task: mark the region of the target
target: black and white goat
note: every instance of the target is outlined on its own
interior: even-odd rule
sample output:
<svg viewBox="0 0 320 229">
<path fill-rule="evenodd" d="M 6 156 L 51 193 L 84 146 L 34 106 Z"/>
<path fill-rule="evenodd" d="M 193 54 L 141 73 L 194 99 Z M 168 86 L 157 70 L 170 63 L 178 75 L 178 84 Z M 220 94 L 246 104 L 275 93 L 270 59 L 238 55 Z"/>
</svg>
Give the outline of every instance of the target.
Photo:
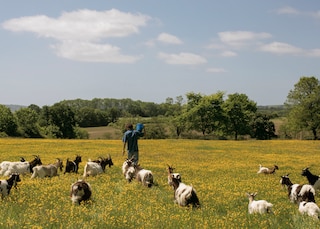
<svg viewBox="0 0 320 229">
<path fill-rule="evenodd" d="M 92 190 L 90 184 L 86 182 L 83 180 L 78 180 L 78 181 L 72 184 L 71 186 L 70 195 L 72 203 L 76 204 L 80 204 L 82 201 L 86 201 L 90 199 L 92 194 Z"/>
<path fill-rule="evenodd" d="M 254 193 L 246 193 L 247 196 L 249 200 L 248 209 L 249 214 L 258 213 L 262 214 L 267 213 L 272 213 L 272 210 L 273 204 L 268 202 L 269 201 L 263 200 L 254 200 L 254 199 L 257 194 L 256 192 Z"/>
<path fill-rule="evenodd" d="M 198 198 L 197 194 L 195 190 L 192 186 L 188 185 L 185 184 L 179 181 L 180 180 L 172 176 L 172 183 L 174 190 L 174 202 L 183 207 L 187 206 L 192 205 L 192 208 L 200 208 L 200 202 Z"/>
<path fill-rule="evenodd" d="M 168 167 L 167 166 L 168 176 L 168 182 L 169 186 L 172 186 L 173 188 L 172 181 L 172 177 L 174 177 L 180 181 L 181 183 L 181 177 L 180 173 L 175 173 L 173 172 L 175 168 L 171 167 L 173 166 L 167 165 Z"/>
<path fill-rule="evenodd" d="M 275 164 L 273 168 L 271 168 L 263 167 L 260 163 L 260 165 L 259 169 L 257 173 L 260 174 L 274 174 L 277 169 L 278 171 L 279 167 L 276 165 Z"/>
<path fill-rule="evenodd" d="M 313 186 L 315 190 L 320 189 L 320 176 L 312 174 L 309 170 L 309 168 L 304 168 L 302 171 L 301 175 L 307 177 L 309 184 Z"/>
<path fill-rule="evenodd" d="M 33 170 L 33 175 L 32 173 L 31 179 L 38 177 L 41 178 L 57 176 L 58 174 L 58 168 L 62 173 L 63 163 L 61 160 L 62 159 L 57 158 L 55 163 L 47 165 L 39 165 L 34 167 Z"/>
<path fill-rule="evenodd" d="M 8 162 L 4 162 L 0 163 L 3 165 L 0 165 L 1 169 L 0 175 L 9 176 L 14 173 L 23 174 L 31 173 L 33 172 L 33 168 L 37 165 L 42 165 L 41 159 L 40 159 L 39 155 L 35 155 L 33 160 L 29 162 Z"/>
<path fill-rule="evenodd" d="M 110 155 L 108 155 L 108 158 L 105 158 L 101 157 L 97 160 L 93 161 L 88 161 L 85 166 L 84 168 L 84 172 L 83 177 L 91 176 L 95 176 L 104 172 L 107 165 L 110 167 L 114 164 L 113 163 Z"/>
<path fill-rule="evenodd" d="M 16 187 L 17 183 L 21 181 L 19 174 L 15 173 L 14 173 L 8 178 L 10 179 L 4 180 L 0 180 L 0 192 L 2 196 L 2 199 L 7 196 L 8 196 L 10 192 L 12 187 Z"/>
<path fill-rule="evenodd" d="M 66 173 L 78 173 L 79 165 L 80 162 L 82 162 L 81 156 L 79 155 L 77 155 L 74 161 L 70 161 L 69 158 L 67 159 L 65 169 L 64 175 Z"/>
<path fill-rule="evenodd" d="M 294 203 L 298 203 L 302 201 L 311 202 L 315 202 L 315 190 L 312 185 L 306 184 L 303 185 L 299 184 L 293 184 L 290 180 L 288 176 L 290 175 L 288 174 L 284 176 L 281 176 L 280 183 L 280 184 L 287 187 L 288 192 L 288 196 L 291 202 Z"/>
</svg>

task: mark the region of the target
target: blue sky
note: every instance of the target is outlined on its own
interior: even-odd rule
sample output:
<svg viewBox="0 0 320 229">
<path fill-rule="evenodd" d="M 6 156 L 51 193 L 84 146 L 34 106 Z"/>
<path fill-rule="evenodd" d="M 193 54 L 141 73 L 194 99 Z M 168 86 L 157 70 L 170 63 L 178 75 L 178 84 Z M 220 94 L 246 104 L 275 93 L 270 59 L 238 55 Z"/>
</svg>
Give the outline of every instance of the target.
<svg viewBox="0 0 320 229">
<path fill-rule="evenodd" d="M 188 0 L 162 1 L 148 0 L 110 0 L 106 1 L 94 0 L 90 1 L 78 0 L 54 1 L 35 0 L 25 1 L 10 0 L 2 2 L 0 10 L 0 62 L 0 104 L 39 105 L 51 105 L 62 100 L 104 98 L 127 98 L 149 102 L 162 103 L 169 97 L 185 96 L 188 91 L 208 95 L 222 91 L 226 94 L 241 93 L 245 94 L 259 105 L 280 105 L 284 103 L 289 92 L 302 76 L 314 76 L 319 78 L 320 72 L 320 1 L 276 0 L 261 1 L 257 0 L 225 1 L 211 0 L 194 1 Z"/>
</svg>

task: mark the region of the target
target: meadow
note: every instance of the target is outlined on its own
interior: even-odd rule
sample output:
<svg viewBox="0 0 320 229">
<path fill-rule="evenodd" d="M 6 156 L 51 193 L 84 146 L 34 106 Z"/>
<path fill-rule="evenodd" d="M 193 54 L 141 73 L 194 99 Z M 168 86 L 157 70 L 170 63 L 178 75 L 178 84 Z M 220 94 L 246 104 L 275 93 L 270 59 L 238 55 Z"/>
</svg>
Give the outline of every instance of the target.
<svg viewBox="0 0 320 229">
<path fill-rule="evenodd" d="M 0 216 L 0 228 L 176 228 L 311 228 L 320 228 L 320 221 L 299 214 L 297 205 L 290 202 L 287 196 L 287 190 L 279 185 L 280 176 L 290 173 L 290 178 L 293 183 L 307 183 L 307 179 L 301 176 L 301 170 L 305 167 L 310 167 L 311 173 L 320 174 L 320 141 L 281 140 L 263 141 L 217 141 L 195 140 L 139 140 L 141 167 L 152 170 L 155 178 L 155 187 L 147 188 L 136 182 L 128 183 L 121 173 L 121 166 L 126 157 L 122 155 L 122 144 L 120 140 L 65 140 L 29 139 L 0 139 L 0 160 L 18 161 L 22 155 L 28 161 L 33 159 L 33 155 L 39 155 L 44 164 L 49 164 L 60 158 L 65 162 L 67 158 L 74 159 L 77 154 L 82 155 L 82 163 L 80 163 L 79 174 L 61 174 L 57 177 L 31 180 L 29 174 L 22 177 L 17 189 L 13 188 L 9 196 L 1 201 Z M 105 173 L 95 177 L 89 177 L 85 179 L 91 184 L 93 191 L 92 201 L 79 205 L 73 205 L 70 200 L 70 185 L 82 176 L 84 164 L 89 159 L 95 159 L 100 156 L 107 156 L 109 153 L 112 158 L 115 166 L 106 169 Z M 184 183 L 193 185 L 197 192 L 202 208 L 194 210 L 177 206 L 173 201 L 173 189 L 167 185 L 167 164 L 174 166 L 181 175 Z M 256 199 L 265 199 L 272 203 L 274 214 L 256 215 L 248 215 L 248 200 L 245 192 L 258 192 Z M 276 163 L 280 168 L 272 175 L 257 174 L 260 165 L 271 167 Z M 316 201 L 320 201 L 320 194 L 316 194 Z"/>
</svg>

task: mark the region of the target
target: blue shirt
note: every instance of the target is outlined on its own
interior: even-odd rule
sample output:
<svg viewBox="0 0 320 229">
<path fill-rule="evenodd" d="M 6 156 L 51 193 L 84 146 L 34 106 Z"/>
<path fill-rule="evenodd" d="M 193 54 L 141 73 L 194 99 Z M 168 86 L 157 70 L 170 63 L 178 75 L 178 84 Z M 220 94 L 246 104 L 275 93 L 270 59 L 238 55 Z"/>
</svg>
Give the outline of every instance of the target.
<svg viewBox="0 0 320 229">
<path fill-rule="evenodd" d="M 127 144 L 127 148 L 128 152 L 138 152 L 138 139 L 144 135 L 145 134 L 136 130 L 128 130 L 124 133 L 123 140 L 124 144 L 126 142 Z"/>
</svg>

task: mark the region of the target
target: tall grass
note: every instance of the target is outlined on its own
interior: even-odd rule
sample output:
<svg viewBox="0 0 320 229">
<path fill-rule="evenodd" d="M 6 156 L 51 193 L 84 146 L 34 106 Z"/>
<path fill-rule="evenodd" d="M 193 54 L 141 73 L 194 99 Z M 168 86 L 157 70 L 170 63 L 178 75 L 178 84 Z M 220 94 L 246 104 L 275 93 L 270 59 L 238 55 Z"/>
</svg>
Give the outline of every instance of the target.
<svg viewBox="0 0 320 229">
<path fill-rule="evenodd" d="M 281 187 L 279 182 L 280 176 L 289 173 L 291 180 L 295 183 L 307 183 L 306 178 L 300 175 L 303 168 L 309 166 L 312 173 L 320 174 L 320 142 L 314 141 L 218 141 L 184 140 L 140 140 L 140 165 L 153 171 L 156 185 L 149 189 L 144 187 L 135 181 L 128 184 L 121 173 L 121 167 L 125 158 L 122 154 L 122 145 L 120 140 L 60 140 L 0 139 L 0 161 L 6 160 L 17 161 L 21 155 L 30 161 L 34 155 L 40 155 L 43 164 L 53 163 L 58 156 L 65 162 L 67 158 L 74 159 L 76 154 L 81 154 L 83 161 L 80 165 L 79 174 L 61 174 L 57 177 L 52 178 L 31 180 L 29 175 L 22 176 L 22 180 L 18 185 L 18 189 L 12 189 L 10 196 L 0 201 L 0 228 L 320 228 L 319 222 L 307 216 L 303 216 L 299 214 L 297 205 L 289 202 L 286 190 Z M 93 199 L 87 203 L 76 206 L 71 204 L 69 193 L 70 185 L 82 176 L 84 164 L 89 158 L 93 159 L 109 154 L 113 158 L 114 166 L 106 169 L 106 173 L 96 177 L 86 178 L 93 188 Z M 166 164 L 174 165 L 176 172 L 181 173 L 183 182 L 187 184 L 192 184 L 197 191 L 202 207 L 197 210 L 179 207 L 173 203 L 173 190 L 167 185 Z M 245 195 L 246 192 L 258 192 L 256 199 L 265 199 L 274 204 L 274 214 L 258 215 L 249 215 L 247 210 L 248 200 Z M 275 175 L 265 175 L 257 174 L 259 164 L 272 167 L 276 163 L 279 167 Z M 315 199 L 319 201 L 319 193 Z"/>
</svg>

